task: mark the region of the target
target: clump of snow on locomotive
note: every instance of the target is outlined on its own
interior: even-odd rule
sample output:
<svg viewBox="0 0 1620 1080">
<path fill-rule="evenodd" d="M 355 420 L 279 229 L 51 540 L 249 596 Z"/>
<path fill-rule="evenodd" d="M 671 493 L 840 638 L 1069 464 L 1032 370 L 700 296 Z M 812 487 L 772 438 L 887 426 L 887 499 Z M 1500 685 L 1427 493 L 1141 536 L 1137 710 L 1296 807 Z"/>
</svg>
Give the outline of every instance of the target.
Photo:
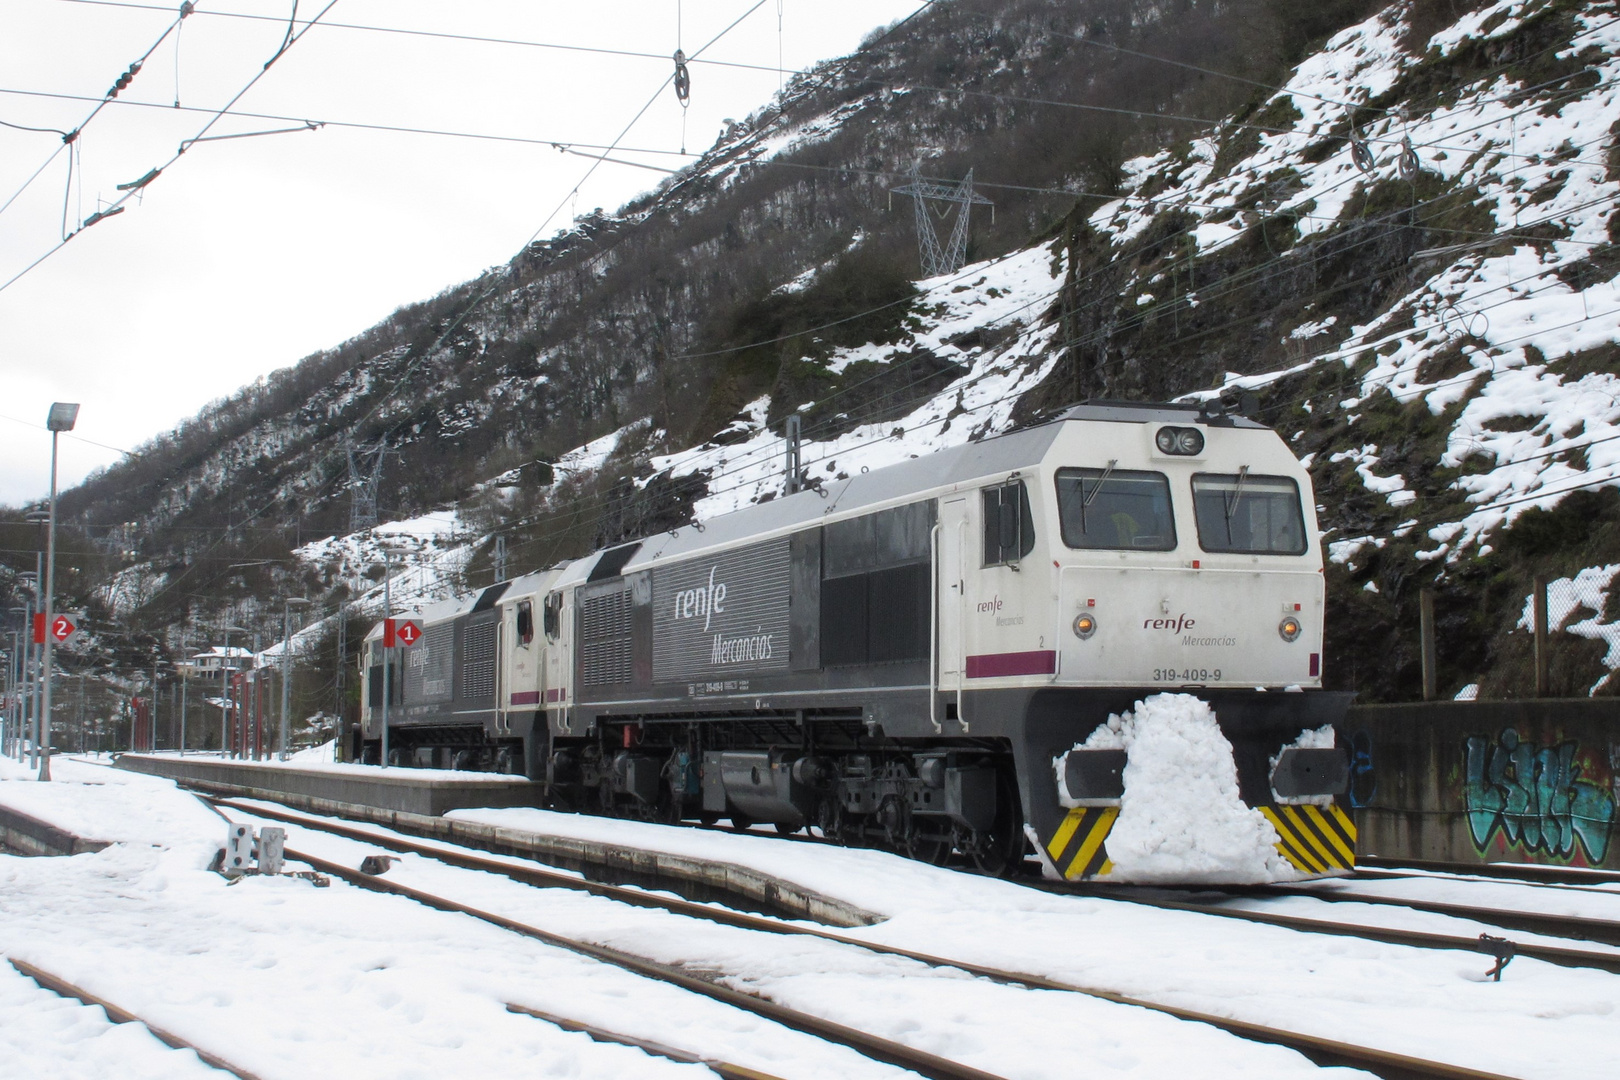
<svg viewBox="0 0 1620 1080">
<path fill-rule="evenodd" d="M 1118 817 L 1103 845 L 1111 866 L 1100 877 L 1119 882 L 1225 884 L 1294 880 L 1301 876 L 1278 851 L 1279 834 L 1260 811 L 1245 804 L 1240 796 L 1232 745 L 1222 733 L 1210 704 L 1189 693 L 1161 693 L 1139 701 L 1133 711 L 1112 715 L 1075 750 L 1123 750 L 1127 755 Z"/>
</svg>

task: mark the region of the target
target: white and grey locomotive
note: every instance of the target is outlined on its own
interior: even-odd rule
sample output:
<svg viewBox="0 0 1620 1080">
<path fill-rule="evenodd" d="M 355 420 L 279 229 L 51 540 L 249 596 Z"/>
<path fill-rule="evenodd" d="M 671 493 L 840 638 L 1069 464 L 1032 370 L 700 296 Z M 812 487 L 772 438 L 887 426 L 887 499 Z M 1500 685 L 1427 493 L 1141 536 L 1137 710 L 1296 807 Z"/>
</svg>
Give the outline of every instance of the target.
<svg viewBox="0 0 1620 1080">
<path fill-rule="evenodd" d="M 1289 749 L 1302 731 L 1340 722 L 1350 697 L 1322 690 L 1323 561 L 1308 474 L 1273 430 L 1243 417 L 1192 405 L 1085 404 L 1028 429 L 934 453 L 617 547 L 420 611 L 421 642 L 392 654 L 387 688 L 389 763 L 526 772 L 556 805 L 659 819 L 773 823 L 784 832 L 812 825 L 842 842 L 880 845 L 937 862 L 956 852 L 994 873 L 1020 862 L 1031 846 L 1050 877 L 1107 877 L 1104 843 L 1119 808 L 1124 751 L 1071 749 L 1113 714 L 1154 692 L 1183 689 L 1212 703 L 1235 755 L 1241 798 L 1277 825 L 1280 852 L 1304 874 L 1337 873 L 1354 865 L 1354 829 L 1335 797 L 1346 789 L 1349 763 L 1341 750 Z M 368 683 L 360 734 L 365 760 L 380 761 L 385 690 L 380 631 L 372 631 L 362 660 Z"/>
</svg>

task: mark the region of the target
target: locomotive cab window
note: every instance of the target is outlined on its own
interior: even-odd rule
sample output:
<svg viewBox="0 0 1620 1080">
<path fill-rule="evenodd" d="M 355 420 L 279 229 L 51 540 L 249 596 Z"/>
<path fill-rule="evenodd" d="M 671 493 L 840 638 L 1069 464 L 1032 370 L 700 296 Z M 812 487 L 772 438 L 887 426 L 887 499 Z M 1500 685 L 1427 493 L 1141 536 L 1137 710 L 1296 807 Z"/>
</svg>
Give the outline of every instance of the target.
<svg viewBox="0 0 1620 1080">
<path fill-rule="evenodd" d="M 558 637 L 560 632 L 560 613 L 562 605 L 562 595 L 559 591 L 548 595 L 543 605 L 543 629 L 547 640 L 555 641 Z"/>
<path fill-rule="evenodd" d="M 531 644 L 534 636 L 534 625 L 532 605 L 531 601 L 525 600 L 518 603 L 516 611 L 516 633 L 519 644 L 526 647 Z"/>
<path fill-rule="evenodd" d="M 1033 550 L 1035 539 L 1034 523 L 1024 483 L 1020 480 L 983 490 L 984 524 L 984 566 L 1013 565 Z"/>
<path fill-rule="evenodd" d="M 1297 482 L 1288 477 L 1251 475 L 1245 469 L 1236 474 L 1195 474 L 1192 479 L 1195 513 L 1201 546 L 1205 551 L 1230 553 L 1300 555 L 1308 549 Z"/>
<path fill-rule="evenodd" d="M 1175 549 L 1176 541 L 1168 479 L 1163 473 L 1115 469 L 1111 463 L 1105 468 L 1068 468 L 1058 470 L 1055 478 L 1063 543 L 1075 549 L 1120 549 L 1162 551 Z"/>
</svg>

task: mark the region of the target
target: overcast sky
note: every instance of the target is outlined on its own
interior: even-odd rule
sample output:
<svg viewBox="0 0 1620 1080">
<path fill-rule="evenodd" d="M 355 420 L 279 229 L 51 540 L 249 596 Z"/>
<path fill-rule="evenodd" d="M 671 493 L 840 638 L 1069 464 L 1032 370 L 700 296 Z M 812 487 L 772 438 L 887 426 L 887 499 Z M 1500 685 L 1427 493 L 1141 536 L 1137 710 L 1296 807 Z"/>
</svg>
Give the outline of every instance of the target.
<svg viewBox="0 0 1620 1080">
<path fill-rule="evenodd" d="M 42 423 L 52 400 L 82 402 L 76 437 L 62 439 L 60 472 L 63 488 L 120 456 L 91 443 L 130 449 L 248 382 L 363 330 L 395 310 L 507 261 L 560 205 L 542 236 L 598 206 L 611 209 L 660 180 L 660 173 L 602 164 L 573 198 L 568 195 L 593 162 L 544 144 L 610 144 L 671 74 L 677 42 L 691 55 L 755 5 L 755 0 L 613 0 L 585 4 L 534 0 L 340 0 L 250 88 L 232 110 L 311 120 L 433 129 L 542 141 L 539 145 L 341 127 L 197 143 L 120 214 L 90 227 L 0 294 L 0 504 L 15 505 L 46 494 L 50 443 Z M 126 90 L 82 129 L 69 188 L 69 152 L 58 154 L 0 216 L 0 285 L 61 241 L 65 203 L 68 231 L 173 154 L 260 71 L 286 37 L 293 0 L 204 0 L 156 50 Z M 0 123 L 73 131 L 124 71 L 174 22 L 178 5 L 62 0 L 3 0 L 5 31 L 0 36 Z M 711 146 L 726 117 L 743 118 L 778 90 L 777 61 L 792 70 L 852 51 L 867 32 L 915 10 L 919 0 L 766 0 L 700 57 L 768 69 L 693 63 L 683 142 L 689 152 Z M 682 163 L 683 114 L 668 86 L 624 138 L 618 156 L 672 169 Z M 61 136 L 0 126 L 0 204 L 5 204 L 62 144 Z M 638 58 L 353 28 L 381 27 L 655 54 Z M 207 133 L 214 136 L 289 127 L 284 120 L 226 116 Z M 299 30 L 328 0 L 298 0 Z"/>
</svg>

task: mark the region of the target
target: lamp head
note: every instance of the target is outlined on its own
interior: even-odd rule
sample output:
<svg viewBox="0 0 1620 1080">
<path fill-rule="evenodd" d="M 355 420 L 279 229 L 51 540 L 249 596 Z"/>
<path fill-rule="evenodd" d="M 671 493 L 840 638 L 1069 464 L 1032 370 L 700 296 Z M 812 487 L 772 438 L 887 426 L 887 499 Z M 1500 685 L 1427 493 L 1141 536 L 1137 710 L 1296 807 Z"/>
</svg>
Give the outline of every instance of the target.
<svg viewBox="0 0 1620 1080">
<path fill-rule="evenodd" d="M 49 411 L 47 421 L 47 429 L 53 432 L 70 431 L 74 428 L 78 411 L 80 407 L 78 403 L 70 403 L 58 402 L 52 404 Z"/>
</svg>

